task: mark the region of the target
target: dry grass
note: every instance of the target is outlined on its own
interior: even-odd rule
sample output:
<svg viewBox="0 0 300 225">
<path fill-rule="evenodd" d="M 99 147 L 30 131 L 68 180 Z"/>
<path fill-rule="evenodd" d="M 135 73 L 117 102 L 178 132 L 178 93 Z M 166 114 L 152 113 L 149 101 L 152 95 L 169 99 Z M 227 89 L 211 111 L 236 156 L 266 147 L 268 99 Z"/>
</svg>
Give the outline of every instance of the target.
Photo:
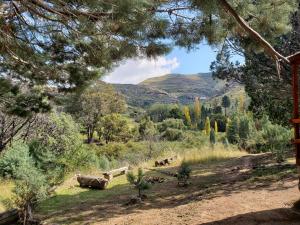
<svg viewBox="0 0 300 225">
<path fill-rule="evenodd" d="M 243 156 L 247 154 L 247 153 L 243 151 L 239 151 L 238 149 L 234 148 L 226 149 L 223 145 L 219 144 L 221 145 L 217 145 L 212 148 L 206 147 L 199 150 L 200 149 L 194 149 L 190 151 L 186 152 L 182 155 L 180 155 L 181 159 L 191 164 L 208 164 L 210 163 L 222 161 L 227 159 L 232 158 Z"/>
<path fill-rule="evenodd" d="M 7 210 L 9 201 L 12 197 L 12 190 L 14 187 L 14 185 L 12 181 L 6 180 L 1 180 L 0 178 L 0 212 Z"/>
</svg>

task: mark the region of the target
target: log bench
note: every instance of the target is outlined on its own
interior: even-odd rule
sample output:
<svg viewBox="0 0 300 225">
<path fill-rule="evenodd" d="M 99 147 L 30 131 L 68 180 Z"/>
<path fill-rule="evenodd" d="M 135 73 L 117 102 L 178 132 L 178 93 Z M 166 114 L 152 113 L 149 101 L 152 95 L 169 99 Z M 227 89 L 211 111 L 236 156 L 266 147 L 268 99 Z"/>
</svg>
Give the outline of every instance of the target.
<svg viewBox="0 0 300 225">
<path fill-rule="evenodd" d="M 112 170 L 102 173 L 105 179 L 107 179 L 109 181 L 113 179 L 113 177 L 114 177 L 126 174 L 128 170 L 128 166 L 124 167 L 123 167 L 116 169 Z"/>
<path fill-rule="evenodd" d="M 106 188 L 108 184 L 109 180 L 104 178 L 98 177 L 89 176 L 77 175 L 77 180 L 80 185 L 80 187 L 84 187 L 94 189 L 98 189 L 102 190 Z"/>
<path fill-rule="evenodd" d="M 170 164 L 177 159 L 177 156 L 173 157 L 172 157 L 161 160 L 155 161 L 155 167 L 161 166 L 165 166 Z"/>
</svg>

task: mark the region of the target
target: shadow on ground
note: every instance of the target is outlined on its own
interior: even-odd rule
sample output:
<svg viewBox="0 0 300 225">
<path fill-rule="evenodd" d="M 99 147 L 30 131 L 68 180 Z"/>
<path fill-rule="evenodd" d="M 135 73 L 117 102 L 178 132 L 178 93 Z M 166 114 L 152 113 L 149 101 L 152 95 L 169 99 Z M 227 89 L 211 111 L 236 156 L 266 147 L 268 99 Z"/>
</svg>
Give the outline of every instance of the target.
<svg viewBox="0 0 300 225">
<path fill-rule="evenodd" d="M 156 184 L 147 192 L 148 198 L 142 205 L 124 206 L 130 196 L 136 194 L 135 190 L 127 184 L 115 186 L 105 192 L 109 193 L 104 195 L 95 190 L 87 190 L 79 194 L 71 195 L 60 195 L 48 200 L 53 202 L 54 207 L 49 209 L 47 213 L 41 214 L 42 218 L 46 219 L 56 224 L 82 224 L 90 222 L 104 222 L 115 217 L 136 213 L 146 210 L 153 209 L 172 208 L 195 201 L 199 201 L 211 199 L 218 197 L 227 196 L 247 190 L 258 190 L 262 189 L 270 191 L 284 190 L 289 188 L 293 188 L 296 184 L 292 182 L 292 186 L 285 185 L 287 181 L 293 181 L 296 179 L 294 168 L 290 166 L 284 167 L 279 167 L 276 164 L 270 165 L 270 155 L 251 155 L 212 165 L 193 165 L 192 185 L 186 188 L 178 188 L 176 178 L 165 176 L 158 172 L 149 171 L 146 175 L 154 175 L 167 177 L 167 181 L 161 184 Z M 290 209 L 275 209 L 267 211 L 248 213 L 205 224 L 208 225 L 222 224 L 250 225 L 254 224 L 281 225 L 281 220 L 286 223 L 287 218 L 291 222 L 290 225 L 296 224 L 300 224 L 300 219 L 299 215 L 292 213 Z M 177 167 L 170 167 L 168 168 L 160 168 L 159 170 L 177 171 Z M 79 204 L 71 204 L 77 199 L 83 199 Z M 60 203 L 67 203 L 65 204 L 55 205 L 55 199 L 59 199 Z"/>
<path fill-rule="evenodd" d="M 300 213 L 296 213 L 294 212 L 290 209 L 282 208 L 277 208 L 279 209 L 266 210 L 264 211 L 254 212 L 238 215 L 221 220 L 205 223 L 201 223 L 201 225 L 259 225 L 294 225 L 299 225 L 300 223 Z"/>
</svg>

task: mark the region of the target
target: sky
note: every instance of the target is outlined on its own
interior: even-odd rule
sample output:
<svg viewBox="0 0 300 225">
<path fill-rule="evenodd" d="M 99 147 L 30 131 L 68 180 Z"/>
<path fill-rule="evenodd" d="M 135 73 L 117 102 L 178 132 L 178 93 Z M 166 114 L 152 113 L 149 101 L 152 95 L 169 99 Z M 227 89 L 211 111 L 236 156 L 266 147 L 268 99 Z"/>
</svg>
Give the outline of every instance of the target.
<svg viewBox="0 0 300 225">
<path fill-rule="evenodd" d="M 109 83 L 137 84 L 149 78 L 161 76 L 168 74 L 174 73 L 187 74 L 192 74 L 210 72 L 210 64 L 216 59 L 217 50 L 202 42 L 198 47 L 198 48 L 189 52 L 185 49 L 176 47 L 167 55 L 158 57 L 155 59 L 140 58 L 130 59 L 123 62 L 106 76 L 102 79 Z M 235 56 L 232 58 L 233 62 L 237 60 L 241 62 L 244 60 L 240 57 Z"/>
</svg>

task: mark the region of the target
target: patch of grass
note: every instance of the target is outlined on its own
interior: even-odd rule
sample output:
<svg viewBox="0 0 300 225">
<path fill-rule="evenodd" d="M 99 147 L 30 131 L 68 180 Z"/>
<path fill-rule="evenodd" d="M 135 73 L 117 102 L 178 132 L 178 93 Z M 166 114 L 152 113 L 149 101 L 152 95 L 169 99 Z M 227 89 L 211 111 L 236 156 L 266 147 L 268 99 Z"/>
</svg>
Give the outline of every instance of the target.
<svg viewBox="0 0 300 225">
<path fill-rule="evenodd" d="M 61 210 L 66 210 L 79 205 L 86 203 L 100 202 L 105 199 L 113 196 L 122 195 L 125 193 L 130 193 L 131 188 L 129 186 L 125 175 L 114 178 L 111 182 L 110 182 L 106 190 L 94 190 L 82 188 L 79 187 L 77 182 L 75 178 L 71 178 L 65 181 L 63 185 L 59 187 L 56 191 L 56 195 L 40 203 L 37 212 L 40 214 L 45 215 Z"/>
<path fill-rule="evenodd" d="M 12 181 L 8 180 L 1 180 L 0 178 L 0 212 L 2 212 L 10 208 L 9 204 L 13 194 L 12 195 L 12 190 L 14 187 L 14 183 Z"/>
<path fill-rule="evenodd" d="M 291 168 L 289 167 L 285 168 L 279 167 L 273 166 L 275 167 L 263 168 L 259 168 L 254 170 L 251 175 L 252 179 L 267 180 L 280 180 L 286 177 L 297 174 L 296 168 Z"/>
<path fill-rule="evenodd" d="M 181 156 L 187 163 L 192 164 L 209 164 L 211 163 L 223 161 L 230 158 L 240 157 L 245 155 L 248 153 L 239 150 L 235 148 L 228 149 L 224 148 L 224 146 L 220 144 L 218 144 L 214 148 L 204 147 L 206 148 L 196 149 L 192 150 L 188 152 L 184 152 Z"/>
</svg>

